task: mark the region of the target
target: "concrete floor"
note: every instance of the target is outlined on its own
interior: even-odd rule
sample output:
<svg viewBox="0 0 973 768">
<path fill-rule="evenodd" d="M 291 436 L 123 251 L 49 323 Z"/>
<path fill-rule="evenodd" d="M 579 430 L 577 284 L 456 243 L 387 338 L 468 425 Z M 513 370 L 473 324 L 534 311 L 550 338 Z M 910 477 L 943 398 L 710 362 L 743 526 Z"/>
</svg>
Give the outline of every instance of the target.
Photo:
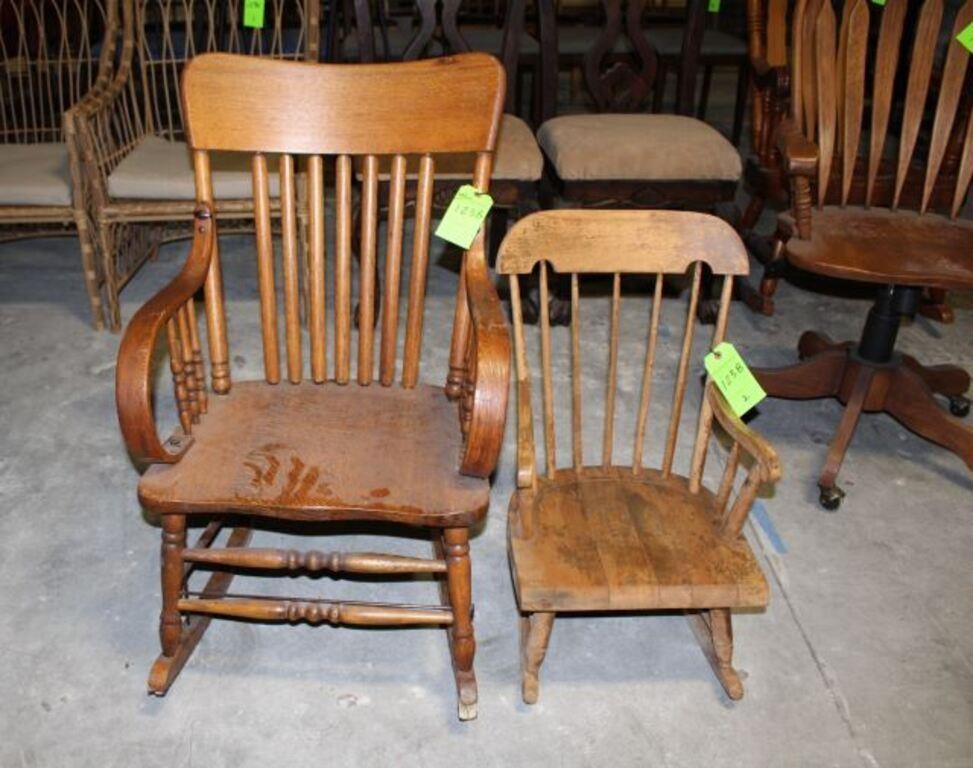
<svg viewBox="0 0 973 768">
<path fill-rule="evenodd" d="M 746 532 L 772 584 L 769 609 L 735 616 L 737 667 L 745 672 L 746 698 L 734 704 L 723 695 L 683 618 L 675 615 L 560 619 L 554 627 L 538 705 L 528 708 L 519 699 L 516 611 L 505 554 L 505 512 L 514 483 L 513 430 L 509 429 L 487 523 L 472 543 L 480 695 L 479 720 L 459 724 L 445 639 L 439 630 L 367 631 L 215 622 L 167 698 L 147 697 L 144 677 L 157 652 L 159 530 L 140 511 L 135 495 L 137 476 L 123 448 L 114 413 L 113 380 L 118 336 L 91 331 L 73 239 L 47 239 L 0 245 L 0 343 L 4 360 L 0 404 L 0 766 L 127 766 L 362 765 L 973 766 L 973 478 L 959 459 L 918 439 L 885 415 L 863 417 L 841 476 L 849 495 L 839 514 L 826 514 L 817 506 L 816 477 L 840 410 L 836 402 L 765 402 L 753 424 L 779 448 L 785 477 L 763 496 Z M 840 338 L 856 337 L 869 300 L 783 285 L 775 317 L 764 318 L 735 306 L 729 335 L 755 366 L 792 362 L 799 331 L 813 326 Z M 236 378 L 259 376 L 252 239 L 224 238 L 224 256 Z M 900 347 L 930 361 L 973 365 L 973 314 L 968 297 L 960 296 L 956 323 L 947 327 L 920 320 L 902 330 Z M 438 265 L 431 270 L 424 377 L 441 379 L 455 273 Z M 284 579 L 281 592 L 434 601 L 432 584 L 398 584 L 381 593 L 375 584 Z M 143 269 L 123 294 L 124 319 L 179 269 L 186 244 L 174 244 Z M 643 323 L 644 299 L 625 298 L 623 323 Z M 584 350 L 602 358 L 604 325 L 596 323 Z M 333 547 L 379 547 L 368 535 L 347 535 Z M 631 401 L 633 373 L 622 375 L 620 414 Z M 584 427 L 594 447 L 600 443 L 599 410 Z M 426 553 L 425 541 L 395 541 L 396 551 Z M 160 410 L 168 414 L 168 386 L 163 376 Z M 276 546 L 283 537 L 262 533 L 256 541 Z M 641 363 L 623 350 L 623 367 Z M 584 382 L 597 395 L 601 379 Z"/>
</svg>

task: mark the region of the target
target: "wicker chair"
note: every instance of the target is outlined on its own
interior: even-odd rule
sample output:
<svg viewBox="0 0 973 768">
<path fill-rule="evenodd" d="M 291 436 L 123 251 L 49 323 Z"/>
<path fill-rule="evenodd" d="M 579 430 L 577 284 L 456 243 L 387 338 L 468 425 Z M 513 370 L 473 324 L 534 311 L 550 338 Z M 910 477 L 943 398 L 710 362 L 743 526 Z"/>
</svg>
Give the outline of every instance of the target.
<svg viewBox="0 0 973 768">
<path fill-rule="evenodd" d="M 82 180 L 78 162 L 68 138 L 72 129 L 70 121 L 61 119 L 70 106 L 87 94 L 102 91 L 110 81 L 117 50 L 119 24 L 116 0 L 0 0 L 0 140 L 0 241 L 28 237 L 70 234 L 74 226 L 82 233 L 90 226 L 80 187 Z M 82 248 L 83 272 L 90 292 L 96 283 L 96 267 L 92 250 Z M 92 305 L 96 326 L 100 321 L 100 310 Z"/>
<path fill-rule="evenodd" d="M 126 44 L 117 75 L 110 87 L 85 99 L 73 112 L 78 149 L 96 222 L 94 243 L 101 265 L 96 292 L 104 293 L 107 323 L 112 330 L 120 330 L 119 292 L 145 261 L 153 256 L 162 242 L 188 236 L 195 200 L 193 169 L 185 138 L 183 114 L 179 91 L 180 74 L 185 63 L 199 53 L 214 51 L 251 54 L 290 60 L 317 60 L 319 47 L 320 0 L 267 0 L 264 28 L 243 27 L 243 0 L 121 0 Z M 213 158 L 213 177 L 225 233 L 230 219 L 248 229 L 252 228 L 252 205 L 249 169 L 228 157 Z M 100 299 L 92 294 L 93 305 Z"/>
</svg>

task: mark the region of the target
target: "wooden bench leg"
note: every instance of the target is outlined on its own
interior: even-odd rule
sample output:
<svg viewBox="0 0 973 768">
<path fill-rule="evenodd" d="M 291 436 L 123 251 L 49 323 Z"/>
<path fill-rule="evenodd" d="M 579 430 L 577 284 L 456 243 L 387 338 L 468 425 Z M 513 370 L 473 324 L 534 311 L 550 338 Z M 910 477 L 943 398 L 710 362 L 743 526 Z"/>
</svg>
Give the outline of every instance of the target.
<svg viewBox="0 0 973 768">
<path fill-rule="evenodd" d="M 447 588 L 449 603 L 453 612 L 453 624 L 448 630 L 448 634 L 458 694 L 458 712 L 460 720 L 471 720 L 477 717 L 477 687 L 473 665 L 475 650 L 471 594 L 471 567 L 469 555 L 469 528 L 447 528 L 443 533 L 447 570 Z"/>
<path fill-rule="evenodd" d="M 691 611 L 686 614 L 695 635 L 707 659 L 730 699 L 737 700 L 743 698 L 744 690 L 738 674 L 732 665 L 733 640 L 730 609 L 726 608 L 716 608 L 704 611 Z"/>
<path fill-rule="evenodd" d="M 539 693 L 539 669 L 545 657 L 555 616 L 554 612 L 536 612 L 524 614 L 520 618 L 520 631 L 522 678 L 522 694 L 523 700 L 527 705 L 536 703 Z"/>
</svg>

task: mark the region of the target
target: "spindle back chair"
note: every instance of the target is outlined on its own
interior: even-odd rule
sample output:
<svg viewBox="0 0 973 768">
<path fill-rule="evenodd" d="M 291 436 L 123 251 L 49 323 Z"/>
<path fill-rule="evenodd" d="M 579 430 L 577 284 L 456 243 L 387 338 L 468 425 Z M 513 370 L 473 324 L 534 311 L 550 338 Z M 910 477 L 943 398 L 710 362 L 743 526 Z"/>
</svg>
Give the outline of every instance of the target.
<svg viewBox="0 0 973 768">
<path fill-rule="evenodd" d="M 508 548 L 522 622 L 523 694 L 529 704 L 537 700 L 538 674 L 556 612 L 687 609 L 715 671 L 731 698 L 741 697 L 743 688 L 731 664 L 730 607 L 766 605 L 767 584 L 741 532 L 760 485 L 779 478 L 779 463 L 772 447 L 737 418 L 711 383 L 706 384 L 691 450 L 686 451 L 684 417 L 696 399 L 691 393 L 706 350 L 695 335 L 703 265 L 725 279 L 711 344 L 715 347 L 725 336 L 733 279 L 748 272 L 747 253 L 730 226 L 714 217 L 690 212 L 561 210 L 544 212 L 524 219 L 513 228 L 500 249 L 498 271 L 510 277 L 518 394 L 517 487 L 509 509 Z M 570 280 L 571 326 L 562 336 L 570 355 L 556 354 L 549 320 L 542 312 L 539 333 L 540 374 L 528 363 L 528 343 L 522 318 L 521 280 L 538 268 L 542 307 L 549 291 L 546 266 Z M 715 419 L 733 444 L 715 495 L 704 487 L 704 468 Z M 622 314 L 622 281 L 639 277 L 654 278 L 653 298 L 633 297 L 640 309 Z M 592 462 L 582 443 L 597 428 L 586 430 L 582 409 L 602 413 L 600 459 Z M 611 303 L 596 312 L 597 299 L 581 299 L 583 282 L 611 278 Z M 690 282 L 684 300 L 663 300 L 663 280 L 688 273 Z M 582 326 L 588 321 L 597 331 L 599 360 L 582 360 Z M 570 410 L 571 460 L 560 459 L 558 436 L 565 410 Z M 540 379 L 542 451 L 536 447 L 533 386 Z M 617 424 L 632 425 L 631 449 L 616 450 Z M 669 408 L 653 407 L 666 387 L 672 387 Z M 734 494 L 737 469 L 747 463 L 746 480 Z M 643 329 L 634 338 L 622 346 L 623 327 Z M 555 381 L 570 378 L 570 407 L 565 387 L 555 394 Z M 658 448 L 646 451 L 646 440 L 658 436 Z M 682 325 L 682 335 L 659 332 Z M 599 410 L 598 391 L 603 385 L 604 404 Z"/>
<path fill-rule="evenodd" d="M 126 331 L 119 354 L 117 394 L 121 430 L 134 457 L 153 464 L 138 484 L 141 503 L 163 517 L 162 653 L 150 674 L 149 690 L 164 694 L 200 637 L 206 616 L 317 623 L 428 625 L 448 626 L 463 720 L 476 714 L 468 530 L 487 513 L 489 482 L 502 441 L 509 370 L 509 344 L 504 317 L 486 265 L 482 234 L 464 256 L 456 297 L 446 386 L 425 384 L 420 373 L 433 188 L 438 157 L 450 153 L 472 153 L 469 181 L 486 192 L 504 92 L 503 70 L 491 56 L 473 55 L 398 65 L 313 65 L 210 53 L 196 58 L 184 70 L 182 91 L 187 133 L 195 163 L 198 210 L 192 250 L 181 275 L 137 313 Z M 223 214 L 210 167 L 214 152 L 235 152 L 251 158 L 264 381 L 231 382 L 226 312 L 215 229 Z M 224 597 L 230 576 L 192 596 L 187 590 L 184 566 L 196 562 L 233 567 L 388 574 L 433 573 L 443 579 L 444 605 L 426 607 L 319 600 Z M 289 519 L 296 524 L 338 520 L 366 520 L 433 529 L 438 555 L 431 560 L 374 554 L 297 554 L 283 550 L 244 550 L 249 528 L 264 519 Z M 151 411 L 152 349 L 165 326 L 181 427 L 168 441 L 158 438 Z M 373 304 L 372 276 L 378 259 L 378 170 L 380 158 L 390 160 L 392 174 L 384 271 L 386 287 L 381 310 Z M 227 548 L 185 547 L 187 515 L 211 517 L 215 526 L 234 513 L 248 517 Z M 356 332 L 352 320 L 352 167 L 360 157 L 364 171 L 361 230 L 360 321 Z M 267 153 L 278 154 L 285 354 L 281 354 L 269 185 L 273 172 Z M 308 348 L 301 332 L 297 170 L 303 163 L 308 214 Z M 410 265 L 406 265 L 405 155 L 421 156 Z M 334 248 L 327 248 L 325 226 L 325 157 L 336 156 Z M 208 394 L 192 296 L 204 289 L 211 390 Z M 407 268 L 410 280 L 400 304 L 401 276 Z M 376 314 L 382 315 L 379 339 L 372 329 Z"/>
<path fill-rule="evenodd" d="M 90 243 L 99 260 L 98 290 L 90 293 L 93 311 L 105 315 L 110 329 L 119 330 L 121 322 L 118 295 L 125 284 L 164 241 L 184 237 L 194 208 L 191 160 L 185 142 L 184 114 L 180 94 L 181 71 L 198 55 L 210 52 L 244 54 L 280 60 L 317 60 L 319 51 L 320 0 L 267 0 L 263 28 L 244 27 L 244 0 L 120 0 L 128 43 L 112 87 L 83 101 L 73 112 L 97 227 Z M 221 208 L 227 228 L 231 214 L 245 228 L 250 228 L 253 213 L 243 193 L 226 197 Z M 245 168 L 221 161 L 216 163 L 217 185 L 224 183 L 236 192 L 248 186 Z"/>
<path fill-rule="evenodd" d="M 835 343 L 821 333 L 805 332 L 798 345 L 802 363 L 782 369 L 757 372 L 769 395 L 799 398 L 836 397 L 847 406 L 828 453 L 819 483 L 823 507 L 836 510 L 845 494 L 835 481 L 861 412 L 885 411 L 924 437 L 955 452 L 973 469 L 973 430 L 949 414 L 934 400 L 934 393 L 949 397 L 952 414 L 962 417 L 969 409 L 969 374 L 955 366 L 925 367 L 913 358 L 894 353 L 900 320 L 917 312 L 921 289 L 961 289 L 973 287 L 972 222 L 958 218 L 973 179 L 973 73 L 969 53 L 955 37 L 973 21 L 973 0 L 962 2 L 952 20 L 945 13 L 943 0 L 927 0 L 919 6 L 914 29 L 907 25 L 908 0 L 890 0 L 883 7 L 861 0 L 846 2 L 839 20 L 830 0 L 799 0 L 794 16 L 791 112 L 778 131 L 778 145 L 790 177 L 792 211 L 779 217 L 778 255 L 799 268 L 823 276 L 876 284 L 878 294 L 858 342 Z M 938 81 L 933 77 L 939 40 L 946 41 Z M 868 29 L 878 27 L 873 46 Z"/>
<path fill-rule="evenodd" d="M 0 168 L 0 241 L 27 236 L 68 234 L 72 225 L 82 232 L 91 225 L 84 204 L 80 162 L 69 139 L 73 127 L 64 114 L 88 93 L 102 90 L 112 77 L 120 44 L 117 0 L 0 0 Z M 91 252 L 82 251 L 82 267 L 86 284 L 92 286 L 96 270 Z"/>
</svg>

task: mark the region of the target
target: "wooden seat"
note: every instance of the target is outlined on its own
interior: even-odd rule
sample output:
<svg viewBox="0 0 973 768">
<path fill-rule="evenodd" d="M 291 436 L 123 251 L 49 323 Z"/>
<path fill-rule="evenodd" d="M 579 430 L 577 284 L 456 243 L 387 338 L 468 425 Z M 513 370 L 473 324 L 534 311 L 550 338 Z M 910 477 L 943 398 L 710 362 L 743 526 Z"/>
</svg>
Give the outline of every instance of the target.
<svg viewBox="0 0 973 768">
<path fill-rule="evenodd" d="M 122 435 L 135 461 L 150 465 L 139 484 L 139 498 L 162 522 L 161 652 L 149 674 L 149 692 L 164 695 L 190 656 L 212 617 L 309 624 L 446 627 L 461 720 L 477 716 L 469 530 L 488 508 L 489 480 L 500 453 L 508 394 L 510 346 L 505 318 L 486 263 L 482 232 L 461 258 L 447 368 L 437 384 L 421 383 L 420 367 L 424 324 L 449 318 L 426 318 L 425 296 L 437 162 L 445 156 L 468 157 L 467 183 L 488 192 L 504 96 L 504 71 L 493 57 L 469 53 L 434 62 L 348 65 L 308 64 L 225 54 L 201 54 L 185 67 L 181 87 L 197 197 L 192 248 L 180 275 L 140 309 L 127 328 L 119 350 L 115 393 Z M 249 162 L 259 307 L 259 350 L 234 347 L 263 357 L 263 381 L 234 382 L 215 219 L 226 216 L 211 160 L 220 152 Z M 426 606 L 341 601 L 328 598 L 258 597 L 228 593 L 234 573 L 242 569 L 272 578 L 286 574 L 353 573 L 384 577 L 430 575 L 439 582 L 442 604 Z M 320 535 L 322 521 L 379 521 L 431 531 L 433 557 L 248 547 L 252 530 L 285 528 L 289 533 Z M 168 440 L 159 438 L 153 407 L 157 340 L 164 332 L 180 425 Z M 361 323 L 352 323 L 353 180 L 356 160 L 362 170 L 358 296 Z M 385 158 L 390 169 L 383 259 L 385 292 L 378 307 L 372 287 L 379 255 L 379 168 Z M 410 207 L 406 204 L 407 155 L 421 158 Z M 195 297 L 201 289 L 205 300 L 207 356 L 200 342 Z M 187 517 L 207 523 L 195 545 L 187 547 Z M 197 566 L 215 571 L 199 589 L 191 584 Z M 334 197 L 334 226 L 325 227 L 325 199 Z M 279 204 L 271 206 L 271 177 L 276 176 Z M 231 520 L 238 527 L 224 540 L 217 534 Z M 277 293 L 278 257 L 283 286 L 282 301 Z M 272 213 L 280 219 L 279 236 L 272 225 Z"/>
<path fill-rule="evenodd" d="M 262 514 L 300 520 L 366 519 L 446 526 L 469 526 L 483 517 L 489 502 L 489 482 L 458 473 L 462 441 L 455 404 L 448 400 L 441 387 L 422 385 L 409 389 L 394 387 L 350 387 L 306 383 L 282 388 L 262 382 L 237 383 L 226 397 L 213 398 L 206 417 L 193 431 L 192 461 L 150 467 L 139 483 L 139 498 L 146 507 L 162 512 L 203 513 L 235 511 L 246 513 L 258 506 Z"/>
<path fill-rule="evenodd" d="M 684 609 L 713 607 L 764 607 L 768 601 L 768 586 L 760 568 L 742 535 L 729 542 L 718 535 L 719 512 L 714 495 L 705 489 L 692 494 L 685 479 L 674 475 L 664 479 L 658 471 L 644 470 L 634 477 L 631 471 L 586 466 L 580 474 L 571 469 L 559 470 L 552 481 L 512 498 L 509 513 L 511 565 L 522 611 L 579 611 Z"/>
<path fill-rule="evenodd" d="M 774 139 L 790 183 L 792 212 L 780 217 L 774 253 L 808 272 L 878 285 L 875 302 L 869 312 L 858 343 L 835 343 L 821 333 L 805 332 L 797 345 L 801 362 L 785 368 L 754 370 L 768 395 L 796 399 L 836 397 L 845 407 L 818 481 L 821 505 L 833 512 L 846 494 L 837 484 L 838 473 L 862 413 L 884 411 L 921 436 L 956 453 L 973 470 L 973 429 L 959 419 L 969 413 L 969 374 L 956 366 L 926 366 L 894 350 L 901 320 L 919 312 L 922 289 L 940 290 L 973 287 L 973 223 L 958 218 L 973 179 L 973 74 L 969 53 L 956 37 L 973 21 L 973 0 L 962 2 L 951 19 L 938 0 L 927 0 L 916 10 L 915 22 L 908 22 L 909 0 L 891 0 L 882 6 L 863 0 L 848 0 L 837 14 L 831 0 L 799 0 L 792 22 L 792 101 L 789 115 L 779 126 Z M 897 78 L 899 62 L 908 61 L 908 78 Z M 949 413 L 935 399 L 936 394 L 949 399 Z M 942 61 L 937 83 L 933 75 L 935 61 Z"/>
<path fill-rule="evenodd" d="M 881 284 L 917 285 L 948 289 L 973 288 L 973 222 L 934 214 L 920 216 L 914 211 L 870 208 L 827 206 L 814 212 L 814 225 L 808 238 L 789 238 L 786 245 L 787 258 L 797 267 L 831 277 Z M 784 214 L 780 224 L 789 232 L 797 232 L 793 217 Z"/>
<path fill-rule="evenodd" d="M 748 272 L 746 250 L 728 223 L 700 213 L 621 210 L 555 210 L 529 216 L 514 226 L 500 248 L 497 271 L 509 275 L 517 367 L 517 489 L 511 499 L 508 517 L 508 551 L 521 620 L 522 697 L 529 704 L 538 700 L 538 676 L 556 613 L 581 611 L 686 610 L 706 655 L 730 698 L 741 698 L 744 688 L 732 666 L 731 608 L 766 606 L 769 588 L 741 530 L 760 486 L 779 478 L 779 463 L 772 447 L 731 413 L 726 402 L 708 382 L 703 392 L 688 467 L 676 470 L 683 411 L 688 412 L 691 362 L 704 265 L 724 279 L 711 345 L 723 342 L 734 278 Z M 570 280 L 570 353 L 555 353 L 548 314 L 540 313 L 539 341 L 542 418 L 535 424 L 520 280 L 537 271 L 541 307 L 549 301 L 548 268 Z M 660 334 L 664 279 L 690 273 L 683 333 Z M 702 481 L 714 423 L 719 423 L 730 447 L 717 490 L 710 493 Z M 583 413 L 603 414 L 600 464 L 585 463 Z M 654 277 L 653 297 L 633 296 L 639 315 L 622 314 L 622 277 Z M 570 398 L 570 464 L 559 463 L 557 413 L 563 413 Z M 582 277 L 586 283 L 611 278 L 611 301 L 582 302 Z M 582 362 L 582 324 L 589 321 L 605 354 Z M 631 463 L 616 462 L 616 425 L 621 435 L 623 424 L 632 426 Z M 605 401 L 582 395 L 582 380 L 589 382 L 606 370 Z M 638 325 L 644 358 L 629 343 L 620 351 L 621 327 L 632 328 Z M 652 401 L 671 396 L 666 423 L 651 423 Z M 659 466 L 648 468 L 642 458 L 657 455 L 652 443 L 662 443 Z M 655 370 L 656 358 L 679 362 L 660 377 Z M 543 434 L 543 451 L 535 449 L 535 427 Z M 746 479 L 737 487 L 738 468 L 747 465 Z M 642 373 L 638 393 L 629 385 Z"/>
</svg>

